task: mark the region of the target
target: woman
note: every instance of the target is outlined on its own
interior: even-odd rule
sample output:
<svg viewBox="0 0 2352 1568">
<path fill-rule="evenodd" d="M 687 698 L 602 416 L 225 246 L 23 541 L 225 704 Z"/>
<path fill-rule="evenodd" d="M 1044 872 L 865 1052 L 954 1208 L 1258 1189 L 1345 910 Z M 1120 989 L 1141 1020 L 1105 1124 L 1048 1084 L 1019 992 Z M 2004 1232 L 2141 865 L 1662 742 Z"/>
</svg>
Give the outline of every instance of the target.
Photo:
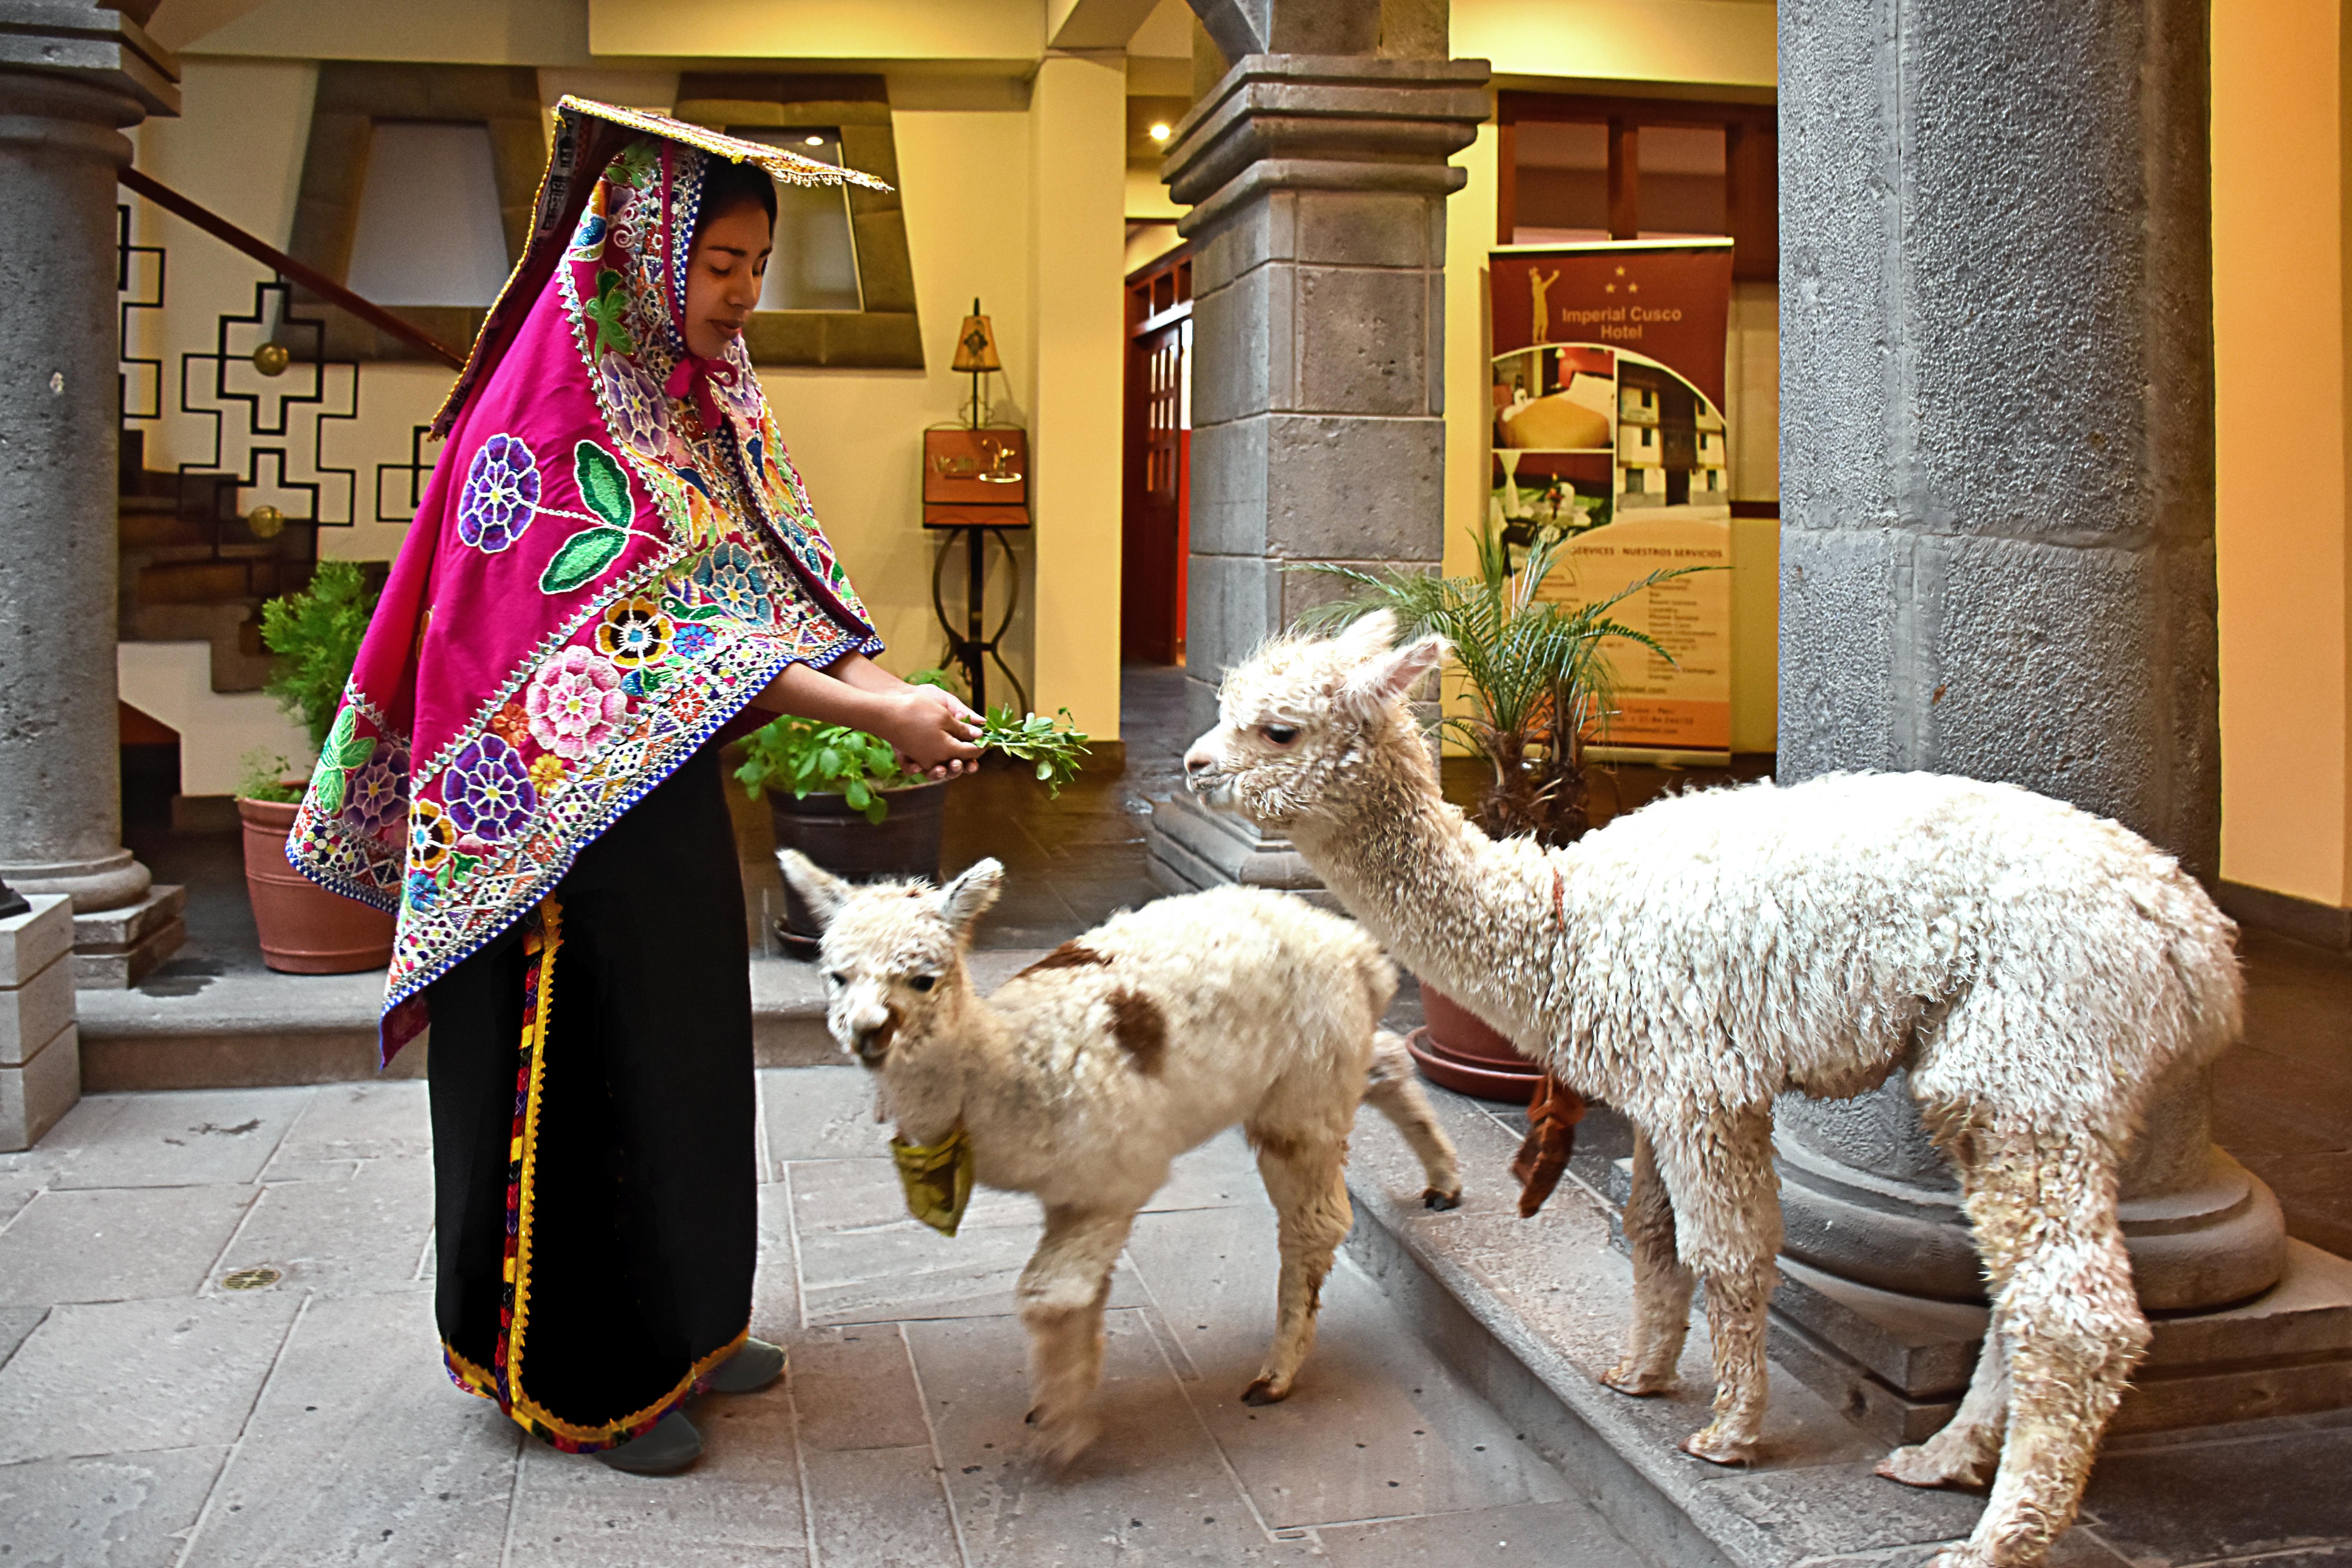
<svg viewBox="0 0 2352 1568">
<path fill-rule="evenodd" d="M 447 443 L 374 618 L 288 847 L 295 865 L 321 884 L 400 911 L 382 1034 L 384 1060 L 431 1020 L 430 1089 L 436 1184 L 438 1323 L 450 1375 L 549 1442 L 642 1474 L 684 1469 L 702 1446 L 681 1405 L 698 1389 L 749 1393 L 782 1373 L 782 1351 L 747 1336 L 757 1233 L 751 1016 L 740 877 L 716 756 L 721 729 L 748 707 L 859 726 L 939 777 L 975 758 L 976 717 L 947 693 L 906 685 L 869 662 L 882 644 L 808 508 L 740 339 L 760 291 L 776 203 L 768 174 L 809 184 L 867 178 L 656 116 L 565 99 L 529 245 L 433 429 Z"/>
</svg>

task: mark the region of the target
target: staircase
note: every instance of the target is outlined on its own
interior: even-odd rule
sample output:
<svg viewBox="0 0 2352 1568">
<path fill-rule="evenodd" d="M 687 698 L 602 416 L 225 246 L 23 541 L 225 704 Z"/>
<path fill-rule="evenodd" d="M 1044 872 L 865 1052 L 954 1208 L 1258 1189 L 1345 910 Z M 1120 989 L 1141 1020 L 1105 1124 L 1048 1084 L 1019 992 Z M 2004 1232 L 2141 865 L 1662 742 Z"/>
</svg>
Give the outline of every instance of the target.
<svg viewBox="0 0 2352 1568">
<path fill-rule="evenodd" d="M 120 484 L 118 637 L 124 643 L 203 643 L 210 646 L 210 689 L 222 693 L 259 691 L 269 672 L 269 658 L 260 641 L 259 607 L 263 600 L 306 586 L 316 562 L 317 525 L 261 515 L 261 527 L 235 510 L 236 483 L 230 477 L 148 469 L 144 462 L 144 432 L 123 429 Z"/>
</svg>

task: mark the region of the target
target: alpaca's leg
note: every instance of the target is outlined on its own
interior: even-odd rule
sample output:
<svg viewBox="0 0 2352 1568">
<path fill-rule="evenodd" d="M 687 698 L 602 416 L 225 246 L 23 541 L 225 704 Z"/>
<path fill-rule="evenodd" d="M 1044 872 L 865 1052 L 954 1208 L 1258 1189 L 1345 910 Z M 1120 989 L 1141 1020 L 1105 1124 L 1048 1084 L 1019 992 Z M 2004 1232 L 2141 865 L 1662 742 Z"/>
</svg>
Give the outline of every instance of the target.
<svg viewBox="0 0 2352 1568">
<path fill-rule="evenodd" d="M 1769 1396 L 1766 1354 L 1767 1310 L 1779 1277 L 1773 1262 L 1783 1237 L 1777 1181 L 1770 1161 L 1770 1115 L 1768 1106 L 1689 1113 L 1671 1124 L 1648 1128 L 1675 1211 L 1679 1255 L 1704 1280 L 1717 1388 L 1713 1421 L 1681 1444 L 1686 1452 L 1718 1464 L 1745 1463 L 1753 1457 Z"/>
<path fill-rule="evenodd" d="M 1462 1189 L 1455 1148 L 1436 1121 L 1433 1108 L 1421 1087 L 1411 1058 L 1401 1038 L 1386 1030 L 1376 1035 L 1374 1057 L 1364 1098 L 1396 1127 L 1423 1165 L 1426 1183 L 1423 1202 L 1433 1210 L 1457 1207 Z"/>
<path fill-rule="evenodd" d="M 1270 1404 L 1286 1396 L 1314 1342 L 1321 1286 L 1352 1220 L 1344 1175 L 1346 1142 L 1320 1133 L 1294 1137 L 1252 1127 L 1261 1176 L 1278 1214 L 1280 1264 L 1276 1328 L 1263 1370 L 1242 1395 L 1248 1405 Z"/>
<path fill-rule="evenodd" d="M 2000 1454 L 2011 1400 L 2007 1352 L 1996 1318 L 1988 1327 L 1976 1368 L 1960 1407 L 1947 1426 L 1925 1443 L 1896 1448 L 1876 1466 L 1877 1475 L 1916 1487 L 1974 1487 L 1985 1484 Z"/>
<path fill-rule="evenodd" d="M 1127 1238 L 1134 1214 L 1048 1207 L 1045 1236 L 1020 1279 L 1015 1293 L 1020 1317 L 1029 1335 L 1033 1405 L 1027 1419 L 1039 1429 L 1040 1447 L 1056 1463 L 1068 1463 L 1093 1439 L 1097 1426 L 1086 1407 L 1099 1380 L 1103 1355 L 1102 1317 L 1113 1268 Z"/>
<path fill-rule="evenodd" d="M 1658 1173 L 1654 1148 L 1646 1133 L 1635 1129 L 1631 1190 L 1622 1215 L 1633 1271 L 1633 1317 L 1623 1359 L 1601 1377 L 1606 1385 L 1630 1395 L 1647 1395 L 1672 1388 L 1685 1340 L 1694 1276 L 1676 1252 L 1675 1224 L 1673 1203 Z"/>
<path fill-rule="evenodd" d="M 2011 1413 L 1988 1504 L 1969 1541 L 1937 1558 L 1938 1568 L 2037 1568 L 2074 1517 L 2101 1436 L 2151 1335 L 2138 1307 L 2116 1211 L 2116 1162 L 2096 1139 L 2020 1133 L 1976 1138 L 1986 1148 L 1974 1169 L 1966 1205 L 1996 1289 L 1994 1313 L 2008 1354 Z"/>
</svg>

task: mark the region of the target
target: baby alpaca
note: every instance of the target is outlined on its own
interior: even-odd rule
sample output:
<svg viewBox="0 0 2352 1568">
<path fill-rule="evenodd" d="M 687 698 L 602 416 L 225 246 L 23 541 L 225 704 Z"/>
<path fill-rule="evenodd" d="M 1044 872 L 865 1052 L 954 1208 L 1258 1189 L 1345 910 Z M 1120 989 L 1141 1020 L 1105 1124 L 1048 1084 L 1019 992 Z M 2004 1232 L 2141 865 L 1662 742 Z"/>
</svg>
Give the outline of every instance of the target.
<svg viewBox="0 0 2352 1568">
<path fill-rule="evenodd" d="M 1751 1456 L 1766 1409 L 1765 1324 L 1782 1233 L 1771 1151 L 1772 1100 L 1784 1091 L 1850 1097 L 1906 1067 L 1929 1130 L 1958 1166 L 1994 1311 L 1973 1384 L 1951 1424 L 1928 1442 L 1891 1454 L 1880 1473 L 1914 1485 L 1993 1483 L 1973 1535 L 1942 1558 L 1956 1568 L 2033 1568 L 2074 1517 L 2098 1441 L 2148 1340 L 2117 1217 L 2117 1164 L 2155 1083 L 2212 1060 L 2236 1037 L 2242 994 L 2230 923 L 2171 858 L 2116 824 L 2010 785 L 1923 774 L 1824 777 L 1781 790 L 1769 783 L 1664 799 L 1561 849 L 1487 838 L 1445 804 L 1406 699 L 1443 658 L 1438 638 L 1393 648 L 1394 622 L 1378 615 L 1331 639 L 1282 639 L 1233 670 L 1221 691 L 1222 721 L 1187 753 L 1188 782 L 1213 804 L 1282 831 L 1372 935 L 1572 1085 L 1620 1107 L 1639 1129 L 1626 1224 L 1634 1265 L 1634 1318 L 1624 1359 L 1604 1379 L 1624 1394 L 1656 1393 L 1674 1381 L 1695 1274 L 1705 1282 L 1717 1390 L 1712 1423 L 1683 1444 L 1696 1457 L 1729 1464 Z"/>
<path fill-rule="evenodd" d="M 998 897 L 1003 868 L 984 858 L 940 890 L 919 882 L 853 887 L 786 849 L 779 863 L 821 924 L 833 1037 L 879 1077 L 902 1140 L 931 1145 L 964 1129 L 981 1184 L 1036 1194 L 1045 1207 L 1045 1234 L 1017 1285 L 1020 1315 L 1031 1339 L 1032 1423 L 1055 1460 L 1072 1459 L 1095 1435 L 1086 1406 L 1100 1377 L 1104 1301 L 1136 1213 L 1165 1182 L 1173 1158 L 1237 1123 L 1245 1131 L 1279 1220 L 1280 1275 L 1275 1342 L 1244 1400 L 1265 1405 L 1286 1397 L 1313 1342 L 1320 1288 L 1351 1219 L 1343 1168 L 1359 1102 L 1370 1099 L 1402 1132 L 1424 1165 L 1429 1207 L 1453 1208 L 1461 1191 L 1454 1148 L 1435 1121 L 1401 1041 L 1377 1027 L 1395 992 L 1394 968 L 1358 927 L 1286 894 L 1235 887 L 1150 903 L 1063 945 L 983 1000 L 973 989 L 963 960 L 972 923 Z"/>
</svg>

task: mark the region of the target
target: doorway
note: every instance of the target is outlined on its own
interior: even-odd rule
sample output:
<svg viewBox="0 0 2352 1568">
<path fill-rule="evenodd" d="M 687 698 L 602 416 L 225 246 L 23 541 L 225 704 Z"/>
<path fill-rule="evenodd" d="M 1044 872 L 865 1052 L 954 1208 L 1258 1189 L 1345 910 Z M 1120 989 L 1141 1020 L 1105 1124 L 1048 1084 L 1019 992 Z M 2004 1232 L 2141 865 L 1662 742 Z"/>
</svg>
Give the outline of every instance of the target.
<svg viewBox="0 0 2352 1568">
<path fill-rule="evenodd" d="M 1122 658 L 1132 662 L 1174 666 L 1184 661 L 1187 565 L 1189 551 L 1189 466 L 1191 430 L 1192 260 L 1189 247 L 1181 247 L 1131 273 L 1127 280 L 1122 577 Z"/>
</svg>

